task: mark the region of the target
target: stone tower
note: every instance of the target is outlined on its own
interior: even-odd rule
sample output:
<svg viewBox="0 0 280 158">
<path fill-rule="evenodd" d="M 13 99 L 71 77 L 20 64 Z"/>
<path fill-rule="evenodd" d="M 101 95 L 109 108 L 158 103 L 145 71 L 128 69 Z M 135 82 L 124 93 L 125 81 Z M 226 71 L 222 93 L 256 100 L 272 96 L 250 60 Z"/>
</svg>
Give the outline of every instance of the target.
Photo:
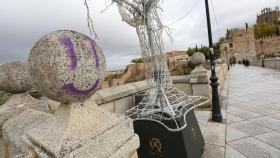
<svg viewBox="0 0 280 158">
<path fill-rule="evenodd" d="M 261 24 L 265 24 L 274 23 L 280 20 L 280 12 L 279 7 L 275 7 L 275 9 L 269 8 L 264 8 L 261 12 L 261 13 L 257 15 L 257 25 Z"/>
<path fill-rule="evenodd" d="M 227 56 L 229 58 L 232 57 L 236 58 L 236 61 L 239 61 L 243 59 L 253 59 L 253 58 L 255 55 L 255 42 L 254 29 L 251 27 L 246 28 L 248 29 L 238 28 L 237 28 L 229 30 L 226 38 L 225 41 L 222 42 L 220 47 L 222 60 L 223 59 L 226 59 Z"/>
</svg>

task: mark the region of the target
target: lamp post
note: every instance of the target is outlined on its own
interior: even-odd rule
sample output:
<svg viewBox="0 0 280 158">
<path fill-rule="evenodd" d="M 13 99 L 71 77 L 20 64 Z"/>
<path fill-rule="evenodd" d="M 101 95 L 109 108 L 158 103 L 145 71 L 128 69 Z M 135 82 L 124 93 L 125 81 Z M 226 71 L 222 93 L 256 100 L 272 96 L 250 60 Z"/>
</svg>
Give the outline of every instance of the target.
<svg viewBox="0 0 280 158">
<path fill-rule="evenodd" d="M 263 44 L 263 40 L 261 40 L 260 43 L 262 51 L 261 57 L 262 63 L 262 67 L 266 67 L 264 65 L 264 53 Z"/>
<path fill-rule="evenodd" d="M 212 88 L 212 120 L 218 122 L 222 122 L 222 116 L 221 111 L 219 98 L 218 91 L 218 77 L 216 76 L 215 65 L 215 61 L 214 63 L 215 57 L 213 46 L 212 36 L 211 23 L 209 13 L 209 7 L 208 0 L 205 0 L 205 4 L 207 21 L 208 32 L 209 46 L 210 53 L 211 67 L 211 76 L 210 78 L 211 82 L 210 84 Z"/>
<path fill-rule="evenodd" d="M 226 57 L 227 62 L 228 70 L 230 70 L 229 61 L 227 49 L 227 47 L 223 48 L 225 49 Z"/>
</svg>

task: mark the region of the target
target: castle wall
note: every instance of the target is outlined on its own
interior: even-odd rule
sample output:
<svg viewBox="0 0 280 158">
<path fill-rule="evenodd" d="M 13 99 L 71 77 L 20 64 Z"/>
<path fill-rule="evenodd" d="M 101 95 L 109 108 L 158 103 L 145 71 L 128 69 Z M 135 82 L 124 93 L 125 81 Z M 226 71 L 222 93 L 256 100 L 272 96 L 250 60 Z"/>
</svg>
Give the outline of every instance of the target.
<svg viewBox="0 0 280 158">
<path fill-rule="evenodd" d="M 229 32 L 225 41 L 221 43 L 220 48 L 221 54 L 221 58 L 224 60 L 231 57 L 235 57 L 237 61 L 239 61 L 243 59 L 254 60 L 258 58 L 263 51 L 267 57 L 271 57 L 275 53 L 279 53 L 280 51 L 280 36 L 267 37 L 260 39 L 255 39 L 254 32 L 254 28 L 250 27 L 247 29 L 242 29 L 238 28 L 232 29 Z M 258 16 L 257 14 L 257 25 L 262 24 L 269 23 L 273 23 L 279 20 L 280 20 L 280 11 L 278 6 L 274 9 L 268 8 L 264 8 Z M 260 44 L 260 41 L 263 41 L 263 45 Z M 225 47 L 227 47 L 227 51 L 226 52 Z M 280 24 L 279 26 L 278 25 L 280 31 Z"/>
<path fill-rule="evenodd" d="M 142 63 L 137 63 L 135 64 L 129 64 L 127 67 L 127 71 L 119 78 L 114 79 L 110 82 L 112 83 L 106 82 L 102 83 L 102 89 L 103 89 L 115 86 L 126 84 L 126 83 L 140 81 L 145 79 L 144 64 Z"/>
<path fill-rule="evenodd" d="M 235 29 L 230 31 L 228 39 L 223 42 L 220 47 L 222 60 L 223 59 L 226 60 L 226 56 L 229 58 L 233 56 L 236 57 L 236 60 L 239 61 L 246 58 L 252 60 L 255 55 L 255 41 L 254 32 L 253 28 L 248 28 L 248 30 L 242 29 Z M 225 47 L 227 47 L 227 53 L 226 55 Z"/>
<path fill-rule="evenodd" d="M 273 23 L 278 20 L 279 20 L 280 16 L 280 12 L 278 7 L 274 8 L 276 9 L 266 8 L 262 10 L 260 15 L 257 16 L 257 22 L 258 26 L 260 24 L 270 23 Z"/>
<path fill-rule="evenodd" d="M 258 39 L 255 41 L 256 51 L 257 52 L 256 56 L 259 57 L 261 55 L 262 51 L 264 52 L 265 56 L 270 57 L 271 57 L 275 54 L 273 53 L 280 53 L 280 36 L 274 36 L 270 37 L 267 37 Z M 260 41 L 263 41 L 263 45 L 259 44 L 262 42 Z"/>
<path fill-rule="evenodd" d="M 254 60 L 254 59 L 258 59 L 262 53 L 263 52 L 264 53 L 266 57 L 273 57 L 275 52 L 276 53 L 280 53 L 280 36 L 274 36 L 266 37 L 258 39 L 255 39 L 253 29 L 249 29 L 248 31 L 240 30 L 235 30 L 229 34 L 229 39 L 222 42 L 220 46 L 221 54 L 221 58 L 225 60 L 226 60 L 226 54 L 225 47 L 227 47 L 227 57 L 229 58 L 233 56 L 236 57 L 236 60 L 239 61 L 243 59 Z M 261 41 L 263 41 L 263 45 L 260 45 Z"/>
</svg>

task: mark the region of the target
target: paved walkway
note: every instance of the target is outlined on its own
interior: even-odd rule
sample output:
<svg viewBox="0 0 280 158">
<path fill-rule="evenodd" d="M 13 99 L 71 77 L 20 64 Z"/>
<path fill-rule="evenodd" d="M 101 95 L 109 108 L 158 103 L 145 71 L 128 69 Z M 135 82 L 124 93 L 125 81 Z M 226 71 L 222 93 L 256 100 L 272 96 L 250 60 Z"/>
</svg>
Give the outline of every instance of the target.
<svg viewBox="0 0 280 158">
<path fill-rule="evenodd" d="M 280 158 L 280 71 L 258 67 L 245 67 L 237 65 L 231 69 L 228 79 L 225 83 L 222 93 L 223 100 L 222 105 L 222 111 L 224 122 L 220 123 L 210 121 L 206 121 L 210 114 L 206 111 L 197 111 L 196 115 L 203 133 L 206 145 L 204 153 L 202 157 L 207 158 Z"/>
<path fill-rule="evenodd" d="M 226 157 L 239 158 L 247 157 L 254 158 L 280 158 L 280 71 L 257 67 L 245 67 L 237 65 L 231 69 L 228 89 L 226 88 L 223 90 L 228 90 L 228 97 L 224 103 L 226 106 L 227 115 L 226 126 Z"/>
<path fill-rule="evenodd" d="M 204 137 L 205 143 L 205 149 L 202 158 L 280 158 L 280 71 L 258 67 L 246 67 L 239 65 L 235 65 L 230 71 L 228 78 L 225 82 L 223 89 L 221 93 L 223 99 L 222 103 L 222 112 L 224 120 L 222 123 L 213 122 L 209 118 L 211 111 L 195 111 L 195 114 Z"/>
</svg>

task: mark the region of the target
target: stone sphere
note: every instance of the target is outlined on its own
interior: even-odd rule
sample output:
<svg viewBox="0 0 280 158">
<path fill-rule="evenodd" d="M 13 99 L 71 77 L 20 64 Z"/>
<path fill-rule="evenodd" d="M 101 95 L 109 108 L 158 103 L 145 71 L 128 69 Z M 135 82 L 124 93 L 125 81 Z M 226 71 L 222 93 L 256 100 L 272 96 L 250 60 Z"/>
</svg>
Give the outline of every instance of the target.
<svg viewBox="0 0 280 158">
<path fill-rule="evenodd" d="M 86 100 L 89 97 L 99 89 L 105 77 L 106 71 L 106 64 L 104 55 L 101 49 L 94 40 L 78 32 L 66 30 L 62 30 L 53 32 L 41 38 L 31 50 L 28 61 L 28 67 L 34 84 L 41 94 L 51 99 L 64 103 L 68 103 Z"/>
<path fill-rule="evenodd" d="M 204 54 L 200 52 L 197 52 L 193 54 L 191 60 L 192 63 L 196 65 L 198 65 L 204 63 L 206 59 L 205 60 L 205 55 Z"/>
<path fill-rule="evenodd" d="M 12 93 L 20 93 L 25 92 L 31 89 L 32 87 L 32 82 L 30 76 L 28 72 L 27 63 L 22 62 L 18 61 L 14 61 L 16 62 L 11 62 L 4 64 L 0 66 L 0 90 L 4 90 L 5 92 Z"/>
</svg>

